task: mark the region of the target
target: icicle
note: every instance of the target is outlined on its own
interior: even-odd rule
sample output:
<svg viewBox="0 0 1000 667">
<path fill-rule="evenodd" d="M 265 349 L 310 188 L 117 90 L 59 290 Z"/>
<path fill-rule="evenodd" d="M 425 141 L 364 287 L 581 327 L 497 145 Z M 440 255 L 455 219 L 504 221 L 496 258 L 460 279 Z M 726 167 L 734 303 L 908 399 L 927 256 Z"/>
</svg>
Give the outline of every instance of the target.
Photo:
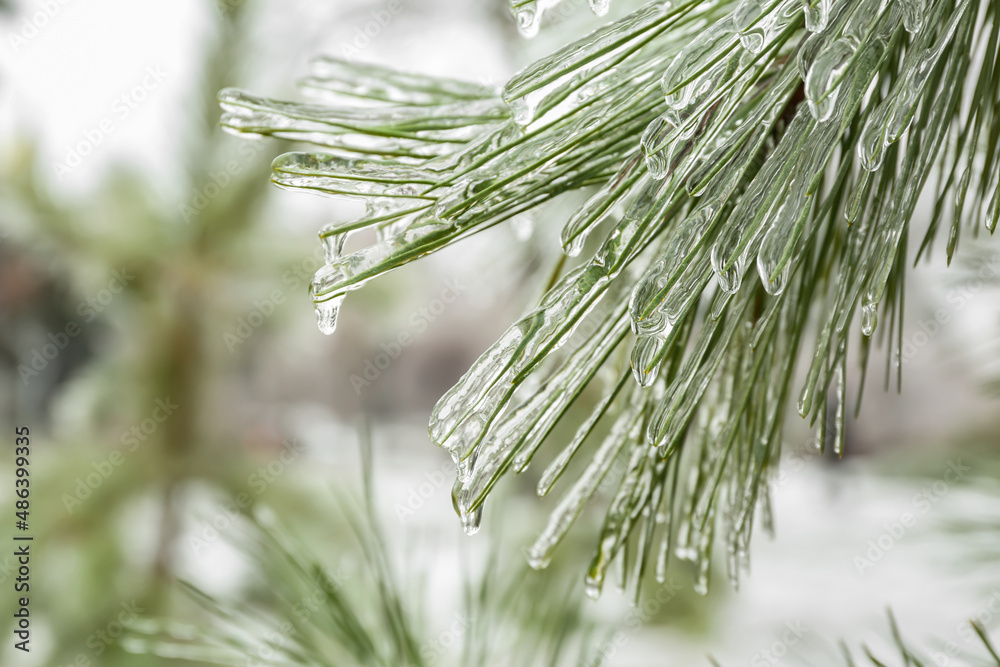
<svg viewBox="0 0 1000 667">
<path fill-rule="evenodd" d="M 521 35 L 527 38 L 532 38 L 536 36 L 539 30 L 540 24 L 541 13 L 536 0 L 509 0 L 510 4 L 510 10 L 516 21 L 518 29 Z"/>
<path fill-rule="evenodd" d="M 862 314 L 861 327 L 863 335 L 871 337 L 877 325 L 877 303 L 870 301 L 867 294 L 862 304 Z"/>
<path fill-rule="evenodd" d="M 705 64 L 714 60 L 732 47 L 737 40 L 733 31 L 733 24 L 730 17 L 719 21 L 682 49 L 674 58 L 662 76 L 661 85 L 668 107 L 675 113 L 672 125 L 677 126 L 684 121 L 689 110 L 695 107 L 716 88 L 723 76 L 732 69 L 728 58 L 722 58 L 719 62 L 693 80 L 681 86 L 703 68 Z"/>
<path fill-rule="evenodd" d="M 832 118 L 842 83 L 836 79 L 841 78 L 856 49 L 849 39 L 838 39 L 825 48 L 816 59 L 810 68 L 805 83 L 805 93 L 811 114 L 817 121 L 824 122 Z"/>
<path fill-rule="evenodd" d="M 632 523 L 632 511 L 631 504 L 633 500 L 640 502 L 645 495 L 641 480 L 650 458 L 656 455 L 655 448 L 643 444 L 633 447 L 621 482 L 608 510 L 597 552 L 592 560 L 585 581 L 585 588 L 589 597 L 599 596 L 608 568 L 614 560 L 625 540 Z M 627 442 L 636 443 L 641 440 L 642 420 L 636 420 L 628 434 Z"/>
<path fill-rule="evenodd" d="M 337 324 L 340 309 L 345 297 L 344 295 L 340 295 L 321 301 L 316 301 L 314 305 L 317 318 L 318 327 L 323 334 L 330 335 L 335 332 Z"/>
<path fill-rule="evenodd" d="M 758 273 L 765 291 L 773 295 L 780 295 L 783 291 L 790 274 L 791 258 L 786 258 L 784 265 L 778 275 L 773 275 L 783 257 L 794 232 L 795 225 L 803 213 L 806 198 L 805 193 L 806 183 L 796 180 L 791 185 L 791 192 L 777 213 L 773 222 L 764 236 L 756 262 Z M 804 177 L 808 178 L 809 174 L 801 174 L 800 178 Z"/>
<path fill-rule="evenodd" d="M 943 51 L 952 38 L 964 13 L 968 10 L 970 0 L 961 0 L 943 30 L 938 34 L 934 43 L 921 48 L 932 40 L 930 33 L 924 32 L 916 38 L 919 42 L 908 54 L 903 64 L 904 78 L 894 88 L 894 93 L 883 101 L 867 120 L 858 142 L 858 154 L 864 168 L 870 171 L 876 171 L 881 165 L 885 150 L 891 144 L 899 139 L 912 121 L 915 109 L 930 75 Z M 917 4 L 920 0 L 906 0 L 907 3 Z"/>
<path fill-rule="evenodd" d="M 882 164 L 888 143 L 885 138 L 885 129 L 886 117 L 889 110 L 884 101 L 866 121 L 858 140 L 857 151 L 861 165 L 866 171 L 871 172 L 879 170 Z"/>
<path fill-rule="evenodd" d="M 733 13 L 732 18 L 734 30 L 740 33 L 740 39 L 743 47 L 755 53 L 759 52 L 759 48 L 755 51 L 748 43 L 745 33 L 761 14 L 762 8 L 759 0 L 742 0 Z"/>
<path fill-rule="evenodd" d="M 806 7 L 805 12 L 806 29 L 816 34 L 825 30 L 830 20 L 833 0 L 816 0 L 815 6 Z"/>
<path fill-rule="evenodd" d="M 666 150 L 662 146 L 666 137 L 673 133 L 674 127 L 668 120 L 668 114 L 662 114 L 649 123 L 640 139 L 640 145 L 644 155 L 647 169 L 652 177 L 658 180 L 664 178 L 667 174 L 669 167 L 666 155 Z"/>
<path fill-rule="evenodd" d="M 904 27 L 910 34 L 919 32 L 923 28 L 926 11 L 926 0 L 899 0 L 899 4 L 902 10 Z"/>
<path fill-rule="evenodd" d="M 324 250 L 325 260 L 328 264 L 337 261 L 341 256 L 349 233 L 341 233 L 325 234 L 327 227 L 319 233 Z"/>
<path fill-rule="evenodd" d="M 703 596 L 708 594 L 709 586 L 709 578 L 711 566 L 711 551 L 714 535 L 714 530 L 715 512 L 713 508 L 708 515 L 704 529 L 698 540 L 696 561 L 697 565 L 697 573 L 693 588 L 696 593 Z"/>
<path fill-rule="evenodd" d="M 631 357 L 631 366 L 634 378 L 641 387 L 650 387 L 656 379 L 659 369 L 659 358 L 667 339 L 667 335 L 657 334 L 646 334 L 638 337 L 633 347 Z"/>
<path fill-rule="evenodd" d="M 697 261 L 691 254 L 715 221 L 718 208 L 716 200 L 712 199 L 700 206 L 679 225 L 665 246 L 658 260 L 651 265 L 633 289 L 630 299 L 629 309 L 635 333 L 664 334 L 676 320 L 680 308 L 674 303 L 678 297 L 674 296 L 670 306 L 666 303 L 673 291 L 672 282 L 683 277 L 676 272 L 683 266 Z"/>
<path fill-rule="evenodd" d="M 459 515 L 464 533 L 469 536 L 475 535 L 480 529 L 482 520 L 484 503 L 482 501 L 475 509 L 470 511 L 466 508 L 460 506 L 460 510 Z"/>
<path fill-rule="evenodd" d="M 846 401 L 846 367 L 846 338 L 841 341 L 837 354 L 839 358 L 839 362 L 836 369 L 836 389 L 837 403 L 835 415 L 836 428 L 834 444 L 834 451 L 838 457 L 843 457 L 844 449 L 846 427 L 845 423 Z"/>
<path fill-rule="evenodd" d="M 630 432 L 633 428 L 643 402 L 635 401 L 631 407 L 620 415 L 585 470 L 562 499 L 550 516 L 548 523 L 528 552 L 528 561 L 531 568 L 538 569 L 546 567 L 551 557 L 552 550 L 558 545 L 595 491 L 628 441 Z"/>
<path fill-rule="evenodd" d="M 581 206 L 566 223 L 561 233 L 561 242 L 565 253 L 572 257 L 579 255 L 587 238 L 594 229 L 612 213 L 615 205 L 626 197 L 636 183 L 635 190 L 641 190 L 646 184 L 641 182 L 643 161 L 641 152 L 638 152 L 625 162 L 617 174 Z"/>
<path fill-rule="evenodd" d="M 514 98 L 583 69 L 596 60 L 597 54 L 606 53 L 640 36 L 661 23 L 672 8 L 671 2 L 656 0 L 648 3 L 623 19 L 607 24 L 579 40 L 571 43 L 527 66 L 512 77 L 504 87 L 503 99 L 509 102 Z M 521 4 L 523 0 L 513 0 L 515 4 Z"/>
</svg>

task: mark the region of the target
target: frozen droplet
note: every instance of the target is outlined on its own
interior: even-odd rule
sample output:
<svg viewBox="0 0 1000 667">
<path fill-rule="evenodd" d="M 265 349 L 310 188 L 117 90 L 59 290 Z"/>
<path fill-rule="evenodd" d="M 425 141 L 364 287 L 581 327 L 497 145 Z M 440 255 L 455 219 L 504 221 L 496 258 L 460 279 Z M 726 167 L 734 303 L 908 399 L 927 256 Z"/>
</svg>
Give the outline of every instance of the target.
<svg viewBox="0 0 1000 667">
<path fill-rule="evenodd" d="M 898 0 L 902 11 L 904 28 L 910 33 L 917 33 L 923 28 L 926 12 L 926 4 L 925 0 Z"/>
<path fill-rule="evenodd" d="M 511 10 L 515 17 L 518 29 L 521 35 L 527 38 L 531 38 L 537 35 L 540 25 L 540 12 L 536 0 L 510 0 L 511 4 Z"/>
<path fill-rule="evenodd" d="M 877 171 L 881 166 L 884 159 L 886 145 L 884 128 L 881 123 L 884 119 L 878 117 L 878 110 L 874 115 L 867 120 L 858 141 L 857 152 L 862 167 L 869 172 Z"/>
<path fill-rule="evenodd" d="M 737 264 L 729 268 L 724 270 L 716 275 L 720 288 L 730 294 L 734 294 L 740 289 L 742 278 L 742 274 Z"/>
<path fill-rule="evenodd" d="M 572 257 L 578 256 L 587 239 L 596 227 L 613 214 L 616 205 L 631 191 L 630 187 L 646 178 L 641 172 L 640 165 L 644 164 L 641 150 L 635 152 L 622 166 L 616 175 L 591 197 L 574 213 L 561 230 L 561 242 L 565 253 Z"/>
<path fill-rule="evenodd" d="M 877 304 L 866 301 L 862 304 L 861 324 L 862 333 L 866 336 L 871 336 L 875 331 L 877 324 Z"/>
<path fill-rule="evenodd" d="M 668 174 L 668 165 L 665 151 L 663 150 L 657 152 L 645 155 L 646 167 L 651 177 L 657 180 L 663 179 Z"/>
<path fill-rule="evenodd" d="M 610 0 L 589 0 L 589 3 L 591 10 L 596 16 L 601 17 L 606 15 L 609 9 L 610 4 Z"/>
<path fill-rule="evenodd" d="M 805 83 L 805 93 L 811 113 L 816 120 L 823 122 L 830 119 L 835 109 L 841 83 L 840 78 L 855 52 L 854 46 L 848 39 L 837 39 L 820 53 L 810 68 Z"/>
<path fill-rule="evenodd" d="M 777 266 L 777 262 L 766 259 L 764 253 L 758 253 L 757 264 L 758 273 L 765 291 L 769 294 L 776 296 L 780 295 L 784 290 L 787 284 L 790 273 L 790 263 L 786 262 L 780 271 L 772 277 Z"/>
<path fill-rule="evenodd" d="M 726 228 L 721 237 L 712 248 L 710 259 L 712 268 L 721 289 L 731 294 L 737 292 L 741 286 L 743 267 L 740 262 L 742 255 L 730 264 L 729 260 L 739 241 L 739 230 L 733 231 L 732 228 Z"/>
<path fill-rule="evenodd" d="M 733 26 L 736 31 L 741 32 L 747 29 L 758 17 L 762 10 L 759 0 L 742 0 L 732 15 Z"/>
<path fill-rule="evenodd" d="M 655 380 L 659 369 L 659 365 L 656 360 L 666 341 L 665 336 L 655 335 L 643 335 L 638 337 L 633 347 L 631 357 L 631 365 L 633 376 L 638 384 L 643 387 L 651 386 Z"/>
<path fill-rule="evenodd" d="M 815 5 L 806 7 L 805 12 L 805 21 L 807 30 L 814 33 L 819 33 L 826 29 L 831 17 L 831 12 L 833 0 L 818 0 Z"/>
<path fill-rule="evenodd" d="M 475 534 L 480 530 L 483 512 L 483 503 L 481 502 L 475 509 L 470 511 L 466 510 L 460 506 L 460 517 L 463 530 L 465 534 L 471 536 Z"/>
<path fill-rule="evenodd" d="M 810 410 L 812 401 L 812 385 L 808 381 L 801 391 L 796 404 L 796 408 L 799 415 L 805 418 Z"/>
<path fill-rule="evenodd" d="M 796 231 L 796 224 L 807 206 L 805 193 L 807 182 L 794 179 L 790 187 L 790 192 L 775 215 L 774 220 L 766 232 L 762 241 L 760 250 L 757 255 L 757 270 L 765 291 L 773 295 L 780 295 L 787 284 L 790 275 L 792 256 L 785 257 L 793 247 L 798 237 Z M 781 270 L 775 273 L 781 264 Z"/>
<path fill-rule="evenodd" d="M 551 561 L 551 555 L 545 552 L 533 548 L 527 550 L 525 554 L 528 565 L 535 570 L 542 570 L 548 567 Z"/>
<path fill-rule="evenodd" d="M 647 167 L 655 179 L 662 178 L 665 172 L 664 159 L 664 148 L 669 138 L 674 132 L 674 127 L 671 123 L 669 114 L 661 114 L 647 125 L 640 140 L 640 146 L 646 158 Z"/>
<path fill-rule="evenodd" d="M 325 260 L 328 264 L 334 262 L 341 257 L 348 235 L 347 233 L 342 233 L 326 234 L 321 231 L 321 240 L 324 248 Z"/>
<path fill-rule="evenodd" d="M 512 118 L 518 126 L 524 126 L 531 122 L 533 114 L 524 97 L 519 97 L 511 100 L 507 103 L 510 110 Z"/>
<path fill-rule="evenodd" d="M 330 335 L 335 332 L 337 324 L 340 308 L 346 295 L 342 294 L 322 301 L 316 301 L 314 305 L 317 318 L 318 328 L 323 334 Z"/>
</svg>

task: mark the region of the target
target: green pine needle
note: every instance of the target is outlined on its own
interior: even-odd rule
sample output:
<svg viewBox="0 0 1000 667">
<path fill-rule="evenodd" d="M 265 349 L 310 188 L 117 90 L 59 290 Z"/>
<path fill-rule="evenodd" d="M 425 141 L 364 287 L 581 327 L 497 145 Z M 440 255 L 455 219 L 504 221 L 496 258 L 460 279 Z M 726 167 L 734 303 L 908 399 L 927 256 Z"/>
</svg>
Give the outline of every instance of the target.
<svg viewBox="0 0 1000 667">
<path fill-rule="evenodd" d="M 827 404 L 834 401 L 832 447 L 843 456 L 846 359 L 857 357 L 865 370 L 874 332 L 888 345 L 887 380 L 902 346 L 906 245 L 922 193 L 935 199 L 916 259 L 928 253 L 939 230 L 948 228 L 947 258 L 957 251 L 963 226 L 995 229 L 1000 215 L 1000 65 L 998 3 L 987 0 L 771 0 L 652 2 L 521 70 L 499 91 L 471 83 L 411 74 L 325 57 L 317 59 L 302 87 L 324 101 L 310 105 L 264 99 L 234 89 L 220 92 L 224 127 L 237 132 L 281 136 L 323 146 L 323 153 L 289 153 L 275 160 L 273 181 L 282 186 L 366 201 L 365 217 L 321 231 L 329 259 L 311 286 L 322 330 L 332 333 L 343 297 L 375 277 L 578 189 L 593 191 L 561 228 L 567 264 L 536 307 L 507 331 L 439 402 L 431 418 L 430 437 L 451 452 L 459 468 L 453 496 L 467 531 L 476 532 L 487 495 L 504 473 L 524 470 L 544 445 L 553 448 L 538 491 L 543 495 L 560 482 L 572 459 L 589 459 L 530 552 L 532 564 L 541 568 L 617 460 L 626 465 L 607 509 L 586 583 L 597 595 L 613 560 L 630 556 L 629 572 L 643 573 L 648 559 L 657 558 L 659 577 L 672 554 L 695 563 L 704 591 L 716 535 L 724 544 L 733 581 L 745 563 L 757 506 L 768 504 L 768 480 L 778 462 L 787 402 L 796 397 L 798 413 L 825 432 Z M 561 452 L 549 434 L 588 387 L 605 396 Z M 343 255 L 344 235 L 367 226 L 378 231 L 376 244 Z M 511 7 L 525 32 L 536 30 L 541 13 L 534 2 L 514 2 Z M 791 386 L 799 357 L 808 362 L 804 387 Z M 607 433 L 595 425 L 605 417 L 614 424 Z"/>
</svg>

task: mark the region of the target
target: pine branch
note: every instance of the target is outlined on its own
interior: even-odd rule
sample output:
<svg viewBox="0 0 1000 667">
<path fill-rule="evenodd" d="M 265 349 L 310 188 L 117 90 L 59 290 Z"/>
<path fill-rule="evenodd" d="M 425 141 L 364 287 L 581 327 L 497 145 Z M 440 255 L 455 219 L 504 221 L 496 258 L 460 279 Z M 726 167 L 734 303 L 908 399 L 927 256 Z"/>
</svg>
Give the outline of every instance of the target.
<svg viewBox="0 0 1000 667">
<path fill-rule="evenodd" d="M 526 67 L 499 92 L 474 84 L 415 75 L 323 57 L 315 61 L 303 87 L 325 99 L 312 105 L 273 101 L 230 89 L 220 94 L 227 129 L 311 141 L 326 152 L 285 154 L 275 161 L 274 181 L 281 186 L 363 199 L 370 206 L 364 218 L 321 231 L 329 255 L 311 286 L 322 331 L 333 332 L 343 297 L 369 280 L 577 189 L 598 189 L 562 226 L 563 250 L 578 263 L 554 283 L 534 310 L 513 325 L 439 402 L 429 422 L 431 438 L 451 452 L 459 469 L 453 495 L 467 532 L 476 532 L 488 492 L 508 470 L 523 471 L 586 387 L 604 392 L 596 410 L 542 474 L 538 493 L 547 494 L 574 458 L 591 457 L 530 552 L 532 564 L 542 567 L 616 460 L 627 463 L 606 515 L 587 580 L 590 593 L 599 593 L 610 562 L 627 554 L 634 562 L 623 570 L 640 574 L 654 556 L 662 579 L 671 553 L 696 563 L 705 590 L 716 532 L 724 542 L 734 582 L 746 558 L 757 506 L 768 507 L 768 480 L 778 462 L 787 401 L 797 392 L 797 413 L 819 427 L 818 441 L 826 446 L 826 406 L 835 400 L 833 449 L 844 454 L 845 375 L 849 352 L 866 368 L 875 331 L 887 344 L 889 369 L 901 350 L 907 237 L 922 193 L 936 200 L 917 258 L 928 252 L 942 225 L 948 226 L 948 261 L 957 250 L 963 221 L 994 231 L 1000 216 L 1000 66 L 998 4 L 987 0 L 689 1 L 673 4 L 655 1 Z M 367 226 L 378 231 L 376 244 L 342 255 L 344 235 Z M 534 2 L 512 2 L 522 28 L 532 32 L 541 13 Z M 810 358 L 804 387 L 791 386 L 797 358 Z M 606 415 L 615 424 L 599 444 L 596 425 Z M 567 344 L 581 330 L 594 331 L 578 345 Z"/>
</svg>

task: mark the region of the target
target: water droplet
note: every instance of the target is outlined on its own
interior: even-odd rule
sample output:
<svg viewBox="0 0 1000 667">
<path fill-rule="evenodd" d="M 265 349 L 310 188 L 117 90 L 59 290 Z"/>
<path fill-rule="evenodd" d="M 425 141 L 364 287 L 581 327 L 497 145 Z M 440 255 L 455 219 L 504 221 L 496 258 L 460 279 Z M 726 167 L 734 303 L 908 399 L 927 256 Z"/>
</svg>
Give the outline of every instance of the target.
<svg viewBox="0 0 1000 667">
<path fill-rule="evenodd" d="M 656 378 L 659 370 L 659 363 L 654 363 L 666 340 L 665 336 L 651 335 L 643 335 L 638 337 L 633 347 L 631 357 L 631 366 L 635 380 L 640 386 L 645 387 L 652 385 Z"/>
<path fill-rule="evenodd" d="M 884 128 L 882 124 L 883 118 L 879 118 L 878 110 L 866 122 L 858 141 L 857 150 L 861 166 L 867 171 L 872 172 L 876 171 L 881 167 L 887 145 L 885 139 Z"/>
<path fill-rule="evenodd" d="M 742 0 L 733 13 L 732 18 L 735 31 L 741 32 L 747 29 L 761 13 L 761 6 L 758 0 Z"/>
<path fill-rule="evenodd" d="M 805 7 L 805 19 L 807 30 L 814 33 L 818 33 L 825 30 L 830 20 L 833 0 L 820 0 L 813 6 Z"/>
<path fill-rule="evenodd" d="M 862 333 L 866 336 L 871 336 L 875 331 L 877 324 L 877 304 L 865 302 L 862 307 L 862 316 L 861 325 Z"/>
<path fill-rule="evenodd" d="M 537 35 L 540 25 L 540 13 L 538 10 L 537 2 L 533 0 L 526 2 L 523 0 L 511 0 L 512 5 L 517 1 L 518 7 L 512 7 L 516 20 L 518 29 L 521 35 L 527 38 L 531 38 Z"/>
<path fill-rule="evenodd" d="M 543 551 L 540 551 L 533 547 L 525 552 L 526 560 L 529 566 L 530 567 L 535 570 L 542 570 L 548 567 L 551 561 L 551 556 Z"/>
<path fill-rule="evenodd" d="M 645 158 L 647 169 L 652 178 L 659 180 L 664 178 L 668 172 L 668 165 L 665 152 L 662 150 L 651 154 L 647 154 Z"/>
<path fill-rule="evenodd" d="M 474 535 L 480 530 L 484 503 L 480 503 L 476 508 L 470 512 L 460 508 L 460 516 L 463 530 L 468 537 Z"/>
<path fill-rule="evenodd" d="M 609 9 L 610 4 L 610 0 L 589 0 L 589 3 L 591 10 L 596 16 L 601 17 L 606 15 Z"/>
<path fill-rule="evenodd" d="M 326 263 L 333 263 L 341 257 L 348 235 L 347 233 L 341 233 L 327 234 L 321 230 L 321 241 L 323 245 Z"/>
<path fill-rule="evenodd" d="M 811 407 L 812 397 L 812 385 L 808 381 L 801 391 L 796 406 L 797 411 L 801 417 L 805 418 L 807 415 Z"/>
<path fill-rule="evenodd" d="M 772 278 L 777 262 L 765 260 L 765 254 L 759 253 L 757 259 L 757 265 L 758 273 L 765 291 L 769 294 L 776 296 L 780 295 L 784 290 L 787 284 L 790 273 L 790 262 L 786 262 L 780 272 Z"/>
<path fill-rule="evenodd" d="M 531 123 L 534 118 L 535 108 L 531 105 L 526 97 L 519 97 L 511 100 L 507 103 L 514 121 L 519 127 L 523 127 Z"/>
<path fill-rule="evenodd" d="M 341 294 L 332 298 L 314 303 L 315 310 L 317 317 L 318 328 L 323 334 L 330 335 L 335 332 L 337 324 L 340 308 L 346 295 Z"/>
<path fill-rule="evenodd" d="M 917 33 L 923 28 L 926 12 L 926 5 L 925 0 L 900 0 L 899 4 L 903 14 L 903 20 L 904 28 L 910 33 Z"/>
<path fill-rule="evenodd" d="M 855 51 L 853 44 L 848 39 L 837 39 L 822 51 L 810 67 L 805 83 L 805 92 L 811 114 L 817 121 L 824 122 L 830 119 L 834 111 L 842 82 L 836 80 L 843 74 Z"/>
</svg>

